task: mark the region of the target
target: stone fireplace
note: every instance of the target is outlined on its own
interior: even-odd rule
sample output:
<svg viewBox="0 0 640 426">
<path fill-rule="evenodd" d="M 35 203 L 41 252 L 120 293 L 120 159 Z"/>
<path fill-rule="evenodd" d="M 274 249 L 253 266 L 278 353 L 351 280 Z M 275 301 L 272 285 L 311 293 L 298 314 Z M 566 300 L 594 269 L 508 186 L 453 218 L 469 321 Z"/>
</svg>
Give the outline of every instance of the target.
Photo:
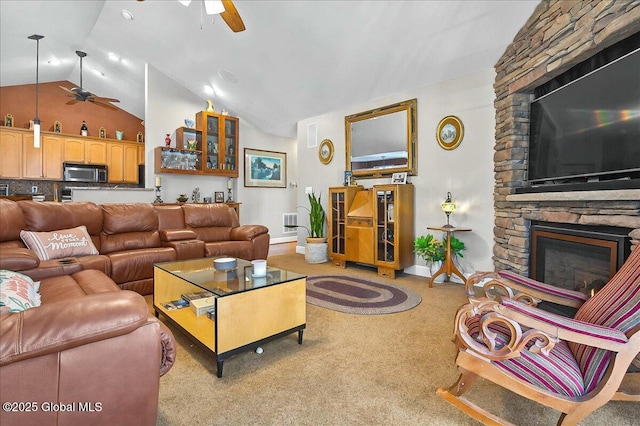
<svg viewBox="0 0 640 426">
<path fill-rule="evenodd" d="M 495 181 L 494 200 L 495 216 L 493 260 L 496 270 L 510 269 L 526 276 L 531 276 L 532 221 L 556 224 L 583 225 L 592 228 L 619 228 L 628 234 L 627 242 L 633 250 L 640 239 L 640 189 L 596 190 L 516 194 L 516 189 L 522 186 L 526 176 L 529 124 L 529 107 L 534 89 L 609 46 L 640 32 L 640 3 L 627 0 L 599 1 L 564 1 L 550 0 L 541 2 L 530 19 L 516 36 L 496 66 L 495 95 L 496 122 L 494 163 Z"/>
</svg>

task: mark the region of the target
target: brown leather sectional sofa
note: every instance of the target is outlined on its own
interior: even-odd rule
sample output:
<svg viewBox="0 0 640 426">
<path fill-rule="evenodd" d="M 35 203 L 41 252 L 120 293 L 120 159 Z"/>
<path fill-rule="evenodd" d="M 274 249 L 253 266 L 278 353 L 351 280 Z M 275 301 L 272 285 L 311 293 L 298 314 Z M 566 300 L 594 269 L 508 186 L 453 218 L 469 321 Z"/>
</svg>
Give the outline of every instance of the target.
<svg viewBox="0 0 640 426">
<path fill-rule="evenodd" d="M 267 259 L 270 236 L 266 227 L 258 225 L 240 225 L 235 211 L 224 204 L 194 205 L 154 205 L 146 203 L 95 204 L 88 202 L 64 203 L 0 200 L 0 269 L 19 272 L 40 282 L 41 305 L 19 312 L 0 314 L 0 392 L 4 403 L 16 402 L 0 413 L 0 425 L 81 424 L 104 425 L 124 424 L 151 425 L 156 424 L 160 376 L 170 369 L 175 359 L 175 344 L 172 334 L 160 321 L 149 315 L 147 302 L 141 295 L 153 292 L 153 263 L 184 259 L 225 255 L 247 259 Z M 22 242 L 21 231 L 52 232 L 84 226 L 98 254 L 42 260 Z"/>
<path fill-rule="evenodd" d="M 122 289 L 132 290 L 143 295 L 151 294 L 153 290 L 153 267 L 155 263 L 192 258 L 211 257 L 224 255 L 250 260 L 267 258 L 270 238 L 267 227 L 259 225 L 240 225 L 235 210 L 224 204 L 213 204 L 155 205 L 147 203 L 129 203 L 97 204 L 89 202 L 56 203 L 52 202 L 14 201 L 0 199 L 0 269 L 6 269 L 26 274 L 35 280 L 62 275 L 68 275 L 82 270 L 95 269 L 104 272 Z M 20 230 L 46 232 L 74 228 L 82 225 L 86 226 L 89 236 L 100 254 L 62 259 L 40 260 L 36 254 L 25 246 L 20 236 Z"/>
</svg>

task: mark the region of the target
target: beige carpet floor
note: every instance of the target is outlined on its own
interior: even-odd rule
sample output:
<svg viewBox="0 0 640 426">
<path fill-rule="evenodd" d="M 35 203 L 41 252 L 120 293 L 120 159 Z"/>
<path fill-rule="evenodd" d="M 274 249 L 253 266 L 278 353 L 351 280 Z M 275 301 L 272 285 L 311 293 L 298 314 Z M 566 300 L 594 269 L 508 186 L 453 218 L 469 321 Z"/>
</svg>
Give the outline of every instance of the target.
<svg viewBox="0 0 640 426">
<path fill-rule="evenodd" d="M 178 331 L 172 329 L 178 343 L 177 361 L 171 370 L 161 378 L 158 425 L 471 425 L 477 423 L 435 395 L 436 387 L 451 385 L 458 378 L 454 363 L 455 349 L 450 340 L 455 310 L 466 301 L 461 284 L 445 283 L 428 288 L 427 278 L 402 274 L 393 281 L 379 277 L 375 269 L 351 264 L 345 270 L 328 264 L 309 265 L 299 253 L 269 257 L 269 265 L 306 274 L 344 273 L 397 284 L 418 292 L 422 298 L 422 303 L 409 311 L 384 315 L 356 315 L 341 313 L 307 304 L 307 325 L 302 346 L 297 344 L 297 333 L 265 344 L 264 353 L 246 352 L 225 360 L 223 378 L 216 378 L 216 362 Z M 551 425 L 557 422 L 560 413 L 522 398 L 491 383 L 480 380 L 468 394 L 468 399 L 518 425 Z M 638 403 L 610 402 L 585 420 L 582 425 L 637 425 Z"/>
</svg>

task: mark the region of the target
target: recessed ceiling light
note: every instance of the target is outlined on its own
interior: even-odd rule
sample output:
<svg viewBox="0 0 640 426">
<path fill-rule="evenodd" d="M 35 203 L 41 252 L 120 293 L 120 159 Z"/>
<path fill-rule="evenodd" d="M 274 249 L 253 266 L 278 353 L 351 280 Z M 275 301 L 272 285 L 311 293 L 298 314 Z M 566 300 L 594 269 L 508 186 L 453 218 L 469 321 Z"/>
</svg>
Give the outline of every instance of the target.
<svg viewBox="0 0 640 426">
<path fill-rule="evenodd" d="M 111 52 L 108 55 L 109 59 L 111 59 L 113 61 L 118 61 L 121 59 L 115 53 Z"/>
<path fill-rule="evenodd" d="M 205 84 L 204 89 L 205 94 L 210 95 L 214 95 L 214 89 L 210 86 L 206 85 Z"/>
<path fill-rule="evenodd" d="M 93 69 L 93 72 L 98 75 L 102 77 L 106 76 L 105 75 L 104 72 L 101 71 L 97 69 Z"/>
<path fill-rule="evenodd" d="M 50 60 L 47 63 L 53 66 L 56 66 L 61 64 L 61 61 L 58 59 L 55 58 Z"/>
<path fill-rule="evenodd" d="M 127 20 L 133 20 L 134 18 L 132 14 L 132 13 L 127 10 L 123 9 L 121 12 L 123 18 Z"/>
<path fill-rule="evenodd" d="M 218 72 L 219 77 L 226 81 L 234 84 L 238 82 L 238 80 L 236 76 L 230 71 L 222 69 L 221 68 Z"/>
</svg>

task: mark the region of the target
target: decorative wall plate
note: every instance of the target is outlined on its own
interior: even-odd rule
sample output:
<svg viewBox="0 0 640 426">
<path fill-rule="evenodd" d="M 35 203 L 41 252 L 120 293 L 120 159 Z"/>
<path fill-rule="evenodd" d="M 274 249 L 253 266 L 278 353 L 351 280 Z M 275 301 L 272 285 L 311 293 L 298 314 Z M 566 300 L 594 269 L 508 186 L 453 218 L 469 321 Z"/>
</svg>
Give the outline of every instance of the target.
<svg viewBox="0 0 640 426">
<path fill-rule="evenodd" d="M 325 164 L 329 164 L 332 160 L 334 153 L 334 147 L 332 141 L 328 139 L 324 139 L 321 143 L 319 148 L 318 155 L 321 163 Z"/>
<path fill-rule="evenodd" d="M 452 150 L 458 147 L 462 140 L 464 135 L 464 127 L 460 119 L 455 116 L 446 116 L 439 122 L 436 132 L 436 139 L 441 147 L 446 150 Z"/>
</svg>

